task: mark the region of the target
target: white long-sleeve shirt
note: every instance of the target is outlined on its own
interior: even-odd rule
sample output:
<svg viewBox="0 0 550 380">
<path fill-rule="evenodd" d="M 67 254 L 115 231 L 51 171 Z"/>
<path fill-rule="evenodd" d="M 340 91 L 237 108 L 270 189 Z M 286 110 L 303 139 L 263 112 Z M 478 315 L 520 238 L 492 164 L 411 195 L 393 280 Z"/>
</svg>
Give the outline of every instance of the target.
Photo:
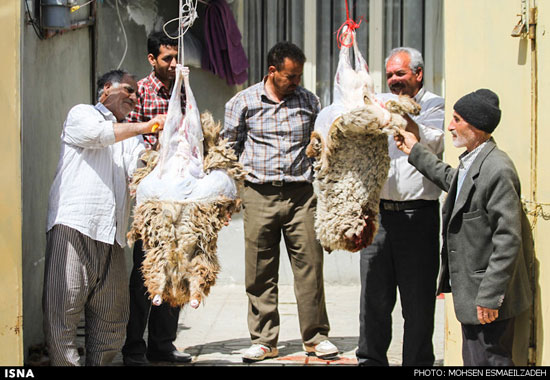
<svg viewBox="0 0 550 380">
<path fill-rule="evenodd" d="M 61 152 L 56 172 L 50 192 L 47 222 L 47 232 L 56 224 L 66 225 L 97 241 L 112 244 L 116 241 L 122 247 L 126 246 L 126 235 L 130 211 L 128 191 L 128 180 L 136 168 L 139 155 L 146 148 L 140 135 L 116 143 L 113 124 L 117 122 L 114 116 L 103 104 L 99 103 L 95 106 L 82 104 L 74 107 L 69 111 L 61 136 Z"/>
<path fill-rule="evenodd" d="M 397 148 L 393 137 L 389 137 L 388 142 L 390 160 L 390 167 L 387 180 L 381 192 L 381 199 L 394 201 L 425 200 L 438 200 L 442 191 L 408 163 L 408 156 Z M 422 107 L 419 115 L 410 117 L 419 125 L 420 142 L 431 151 L 441 157 L 444 149 L 444 99 L 422 88 L 413 99 Z M 376 96 L 383 102 L 396 97 L 392 94 L 381 94 Z"/>
</svg>

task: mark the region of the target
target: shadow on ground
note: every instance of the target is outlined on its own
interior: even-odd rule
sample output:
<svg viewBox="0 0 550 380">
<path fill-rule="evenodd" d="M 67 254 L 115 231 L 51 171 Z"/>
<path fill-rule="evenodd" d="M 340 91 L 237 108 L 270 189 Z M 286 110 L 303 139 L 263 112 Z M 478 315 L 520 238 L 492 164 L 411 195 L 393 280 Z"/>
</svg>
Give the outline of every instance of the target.
<svg viewBox="0 0 550 380">
<path fill-rule="evenodd" d="M 338 347 L 340 352 L 337 356 L 329 358 L 325 360 L 312 356 L 308 356 L 303 349 L 301 340 L 297 339 L 282 341 L 278 343 L 279 357 L 262 361 L 261 365 L 284 365 L 325 364 L 356 365 L 354 354 L 357 343 L 357 337 L 331 337 L 330 340 Z M 189 346 L 184 350 L 196 358 L 191 365 L 249 365 L 251 364 L 242 363 L 242 355 L 246 349 L 250 346 L 250 339 L 246 338 L 241 338 L 207 343 L 193 346 Z M 261 363 L 253 363 L 253 366 Z"/>
</svg>

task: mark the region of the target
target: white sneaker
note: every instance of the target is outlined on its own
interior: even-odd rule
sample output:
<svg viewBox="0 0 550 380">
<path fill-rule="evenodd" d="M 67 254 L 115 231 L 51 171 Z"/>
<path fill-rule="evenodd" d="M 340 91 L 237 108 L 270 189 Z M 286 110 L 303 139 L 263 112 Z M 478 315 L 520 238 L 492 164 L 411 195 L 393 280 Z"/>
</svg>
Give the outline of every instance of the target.
<svg viewBox="0 0 550 380">
<path fill-rule="evenodd" d="M 269 358 L 278 357 L 278 348 L 272 348 L 268 346 L 260 344 L 254 344 L 249 348 L 247 349 L 243 355 L 243 362 L 254 362 L 263 360 Z"/>
<path fill-rule="evenodd" d="M 318 357 L 323 358 L 321 357 L 333 356 L 338 354 L 338 348 L 328 340 L 323 340 L 318 344 L 314 346 L 309 346 L 303 345 L 305 351 L 310 354 L 314 353 Z"/>
</svg>

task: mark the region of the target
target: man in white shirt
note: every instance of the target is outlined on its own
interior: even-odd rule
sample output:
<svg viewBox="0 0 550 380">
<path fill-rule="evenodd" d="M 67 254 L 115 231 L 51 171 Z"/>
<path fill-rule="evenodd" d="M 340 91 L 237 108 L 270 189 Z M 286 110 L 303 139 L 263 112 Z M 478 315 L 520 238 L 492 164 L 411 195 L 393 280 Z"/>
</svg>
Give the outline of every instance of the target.
<svg viewBox="0 0 550 380">
<path fill-rule="evenodd" d="M 408 155 L 398 150 L 390 137 L 389 152 L 391 160 L 387 181 L 382 190 L 379 216 L 380 226 L 372 244 L 361 252 L 360 266 L 361 288 L 360 313 L 360 333 L 358 349 L 356 353 L 359 365 L 374 366 L 388 366 L 387 352 L 392 336 L 392 324 L 391 315 L 394 308 L 398 288 L 404 319 L 403 352 L 402 365 L 407 366 L 432 366 L 434 361 L 432 340 L 434 320 L 436 283 L 439 266 L 439 243 L 440 221 L 438 199 L 442 191 L 408 163 Z M 409 48 L 398 48 L 391 51 L 386 61 L 387 84 L 393 94 L 381 94 L 381 100 L 398 95 L 409 95 L 423 108 L 418 116 L 407 117 L 408 123 L 407 129 L 417 135 L 421 143 L 434 153 L 441 156 L 444 148 L 444 99 L 423 88 L 423 60 L 419 51 Z"/>
<path fill-rule="evenodd" d="M 113 70 L 103 75 L 98 81 L 99 101 L 95 106 L 83 104 L 75 105 L 69 112 L 62 131 L 60 159 L 50 193 L 47 226 L 47 241 L 43 299 L 44 329 L 51 365 L 58 366 L 79 366 L 79 356 L 76 345 L 76 332 L 81 313 L 85 312 L 86 348 L 86 365 L 105 365 L 111 362 L 124 343 L 125 329 L 128 317 L 128 288 L 126 284 L 126 267 L 123 250 L 129 214 L 128 179 L 136 168 L 139 156 L 145 148 L 140 134 L 150 132 L 157 123 L 162 130 L 165 119 L 164 114 L 144 123 L 123 123 L 124 119 L 135 106 L 137 86 L 134 77 L 122 70 Z"/>
</svg>

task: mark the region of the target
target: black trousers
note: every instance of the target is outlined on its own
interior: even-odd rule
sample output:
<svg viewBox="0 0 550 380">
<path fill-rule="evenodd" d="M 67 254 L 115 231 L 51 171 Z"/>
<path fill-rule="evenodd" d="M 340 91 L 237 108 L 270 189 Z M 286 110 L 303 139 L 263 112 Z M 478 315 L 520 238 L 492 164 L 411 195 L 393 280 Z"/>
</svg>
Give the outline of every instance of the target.
<svg viewBox="0 0 550 380">
<path fill-rule="evenodd" d="M 130 278 L 129 291 L 130 289 L 130 315 L 126 333 L 126 341 L 122 351 L 123 355 L 130 355 L 152 353 L 166 353 L 173 352 L 176 348 L 173 343 L 177 336 L 178 323 L 180 308 L 174 308 L 164 303 L 159 306 L 153 306 L 143 280 L 142 274 L 140 269 L 145 256 L 145 254 L 142 249 L 142 241 L 137 241 L 134 246 L 133 255 L 133 266 Z M 147 326 L 148 332 L 147 345 L 144 339 L 144 333 Z"/>
<path fill-rule="evenodd" d="M 514 366 L 512 355 L 515 318 L 502 320 L 498 320 L 489 324 L 481 325 L 466 325 L 462 324 L 462 331 L 463 345 L 462 349 L 463 361 L 464 366 Z"/>
<path fill-rule="evenodd" d="M 433 335 L 437 277 L 439 268 L 439 249 L 440 223 L 438 202 L 433 202 L 428 206 L 413 210 L 393 211 L 386 211 L 382 209 L 379 216 L 380 226 L 372 244 L 361 251 L 360 266 L 361 287 L 360 312 L 360 335 L 356 354 L 359 365 L 372 366 L 388 366 L 387 352 L 392 338 L 392 314 L 396 301 L 397 288 L 399 292 L 404 322 L 402 366 L 433 366 L 434 360 L 432 337 Z"/>
</svg>

